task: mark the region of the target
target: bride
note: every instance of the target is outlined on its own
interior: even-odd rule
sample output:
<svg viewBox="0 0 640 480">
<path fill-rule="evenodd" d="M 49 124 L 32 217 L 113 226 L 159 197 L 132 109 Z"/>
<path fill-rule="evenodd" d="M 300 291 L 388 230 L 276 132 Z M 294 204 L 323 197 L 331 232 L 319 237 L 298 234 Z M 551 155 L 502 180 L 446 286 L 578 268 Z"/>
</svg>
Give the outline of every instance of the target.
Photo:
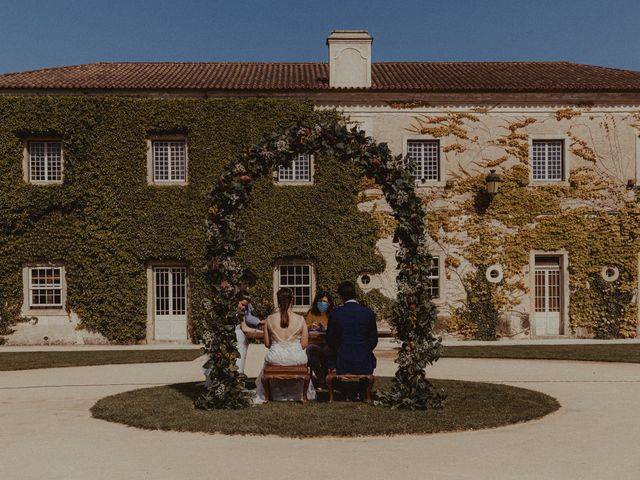
<svg viewBox="0 0 640 480">
<path fill-rule="evenodd" d="M 265 364 L 271 364 L 291 366 L 296 365 L 306 365 L 308 361 L 305 349 L 308 343 L 308 332 L 306 323 L 303 317 L 293 312 L 293 291 L 288 288 L 281 288 L 277 293 L 279 311 L 269 316 L 265 322 L 264 335 L 264 343 L 269 349 L 265 359 Z M 273 381 L 271 387 L 271 396 L 274 401 L 300 401 L 302 387 L 299 381 Z M 263 403 L 267 401 L 266 395 L 262 382 L 262 370 L 256 381 L 256 396 L 255 403 Z M 310 381 L 307 395 L 309 400 L 316 400 L 316 391 Z"/>
</svg>

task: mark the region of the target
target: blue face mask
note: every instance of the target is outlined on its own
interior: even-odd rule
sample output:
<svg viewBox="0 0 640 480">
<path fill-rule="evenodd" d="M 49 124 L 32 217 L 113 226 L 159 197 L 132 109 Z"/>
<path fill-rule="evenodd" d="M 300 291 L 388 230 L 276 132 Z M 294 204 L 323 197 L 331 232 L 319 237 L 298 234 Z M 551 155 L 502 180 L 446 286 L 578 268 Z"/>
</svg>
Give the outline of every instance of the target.
<svg viewBox="0 0 640 480">
<path fill-rule="evenodd" d="M 329 307 L 329 306 L 328 302 L 325 302 L 321 301 L 316 304 L 318 310 L 322 313 L 326 313 Z"/>
</svg>

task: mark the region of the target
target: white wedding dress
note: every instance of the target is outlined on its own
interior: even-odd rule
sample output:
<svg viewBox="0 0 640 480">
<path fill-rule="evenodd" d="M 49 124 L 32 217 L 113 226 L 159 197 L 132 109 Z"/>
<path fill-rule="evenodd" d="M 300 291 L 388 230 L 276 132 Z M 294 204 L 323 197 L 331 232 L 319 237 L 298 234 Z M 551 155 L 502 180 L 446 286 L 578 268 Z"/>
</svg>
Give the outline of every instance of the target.
<svg viewBox="0 0 640 480">
<path fill-rule="evenodd" d="M 299 365 L 306 365 L 308 361 L 307 356 L 301 344 L 301 339 L 305 322 L 302 316 L 295 314 L 291 314 L 290 324 L 293 328 L 293 333 L 284 338 L 279 336 L 275 328 L 272 328 L 272 323 L 281 321 L 279 314 L 274 314 L 267 319 L 265 326 L 269 331 L 271 345 L 265 357 L 265 364 L 272 364 L 288 366 Z M 292 380 L 272 380 L 270 383 L 271 399 L 275 401 L 300 401 L 302 392 L 302 381 Z M 267 402 L 266 395 L 262 382 L 263 370 L 256 380 L 256 396 L 254 402 L 258 404 Z M 307 396 L 309 400 L 316 400 L 316 392 L 311 382 L 308 387 Z"/>
</svg>

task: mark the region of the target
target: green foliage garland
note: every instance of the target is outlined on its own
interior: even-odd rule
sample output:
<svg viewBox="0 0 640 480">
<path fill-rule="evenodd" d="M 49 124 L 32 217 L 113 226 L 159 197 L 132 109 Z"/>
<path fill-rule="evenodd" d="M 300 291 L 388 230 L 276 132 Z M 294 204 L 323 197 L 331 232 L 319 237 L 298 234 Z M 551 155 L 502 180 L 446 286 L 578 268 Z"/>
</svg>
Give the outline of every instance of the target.
<svg viewBox="0 0 640 480">
<path fill-rule="evenodd" d="M 384 270 L 384 258 L 375 252 L 376 225 L 372 222 L 370 213 L 358 211 L 356 201 L 357 189 L 362 172 L 358 165 L 329 156 L 315 153 L 313 185 L 286 185 L 274 182 L 270 174 L 255 181 L 248 206 L 240 212 L 238 218 L 247 242 L 238 248 L 237 261 L 257 275 L 259 281 L 251 293 L 255 297 L 273 300 L 272 278 L 274 261 L 292 259 L 307 261 L 313 265 L 317 285 L 322 289 L 332 292 L 335 298 L 337 285 L 346 278 L 354 279 L 363 272 L 376 273 Z M 258 244 L 269 248 L 256 248 Z"/>
<path fill-rule="evenodd" d="M 246 152 L 222 174 L 211 194 L 207 226 L 209 273 L 211 288 L 205 347 L 211 358 L 205 366 L 211 369 L 212 384 L 195 403 L 200 409 L 238 408 L 248 404 L 249 399 L 242 389 L 242 378 L 235 366 L 237 354 L 234 330 L 237 322 L 235 311 L 237 288 L 243 268 L 236 255 L 245 241 L 240 222 L 242 209 L 248 204 L 257 181 L 269 175 L 280 166 L 287 166 L 300 154 L 321 154 L 336 158 L 343 162 L 354 161 L 366 176 L 380 184 L 397 222 L 395 237 L 398 243 L 398 297 L 393 309 L 391 323 L 402 344 L 397 360 L 398 368 L 391 390 L 381 398 L 382 403 L 397 408 L 423 409 L 440 406 L 444 397 L 426 379 L 424 369 L 439 358 L 441 341 L 432 334 L 437 310 L 431 301 L 428 289 L 431 257 L 427 249 L 424 227 L 424 210 L 421 201 L 415 192 L 411 163 L 399 157 L 393 158 L 386 144 L 378 144 L 355 127 L 350 130 L 340 121 L 327 120 L 312 124 L 302 123 L 279 134 L 272 134 Z"/>
</svg>

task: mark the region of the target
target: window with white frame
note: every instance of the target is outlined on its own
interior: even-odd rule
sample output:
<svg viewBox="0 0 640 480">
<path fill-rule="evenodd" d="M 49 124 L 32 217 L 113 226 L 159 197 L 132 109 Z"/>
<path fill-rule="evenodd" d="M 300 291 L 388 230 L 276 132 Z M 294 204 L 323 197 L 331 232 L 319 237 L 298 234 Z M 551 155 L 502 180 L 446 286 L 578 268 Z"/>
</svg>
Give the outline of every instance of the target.
<svg viewBox="0 0 640 480">
<path fill-rule="evenodd" d="M 414 175 L 416 179 L 425 182 L 430 182 L 439 181 L 441 177 L 440 166 L 440 145 L 438 140 L 409 140 L 407 143 L 407 153 L 410 158 L 415 161 L 415 166 Z"/>
<path fill-rule="evenodd" d="M 32 309 L 40 309 L 44 308 L 61 309 L 64 307 L 63 300 L 63 267 L 59 266 L 39 266 L 28 268 L 29 307 Z"/>
<path fill-rule="evenodd" d="M 278 182 L 312 182 L 312 163 L 313 159 L 312 155 L 300 154 L 295 158 L 293 159 L 290 167 L 279 167 L 278 172 Z"/>
<path fill-rule="evenodd" d="M 430 283 L 428 289 L 432 298 L 440 298 L 440 275 L 439 256 L 432 256 L 431 265 L 429 276 Z"/>
<path fill-rule="evenodd" d="M 564 178 L 564 140 L 533 140 L 532 145 L 532 156 L 533 180 L 546 181 L 562 181 Z"/>
<path fill-rule="evenodd" d="M 39 183 L 61 183 L 63 179 L 63 169 L 62 146 L 61 141 L 30 141 L 27 143 L 28 163 L 28 177 L 30 182 Z"/>
<path fill-rule="evenodd" d="M 186 141 L 182 140 L 154 140 L 152 143 L 152 158 L 153 180 L 156 183 L 171 182 L 187 182 L 187 156 Z"/>
<path fill-rule="evenodd" d="M 297 263 L 283 263 L 277 266 L 277 287 L 276 291 L 281 288 L 288 287 L 293 291 L 294 297 L 294 308 L 299 309 L 305 309 L 311 307 L 312 297 L 312 277 L 313 273 L 311 264 Z"/>
</svg>

